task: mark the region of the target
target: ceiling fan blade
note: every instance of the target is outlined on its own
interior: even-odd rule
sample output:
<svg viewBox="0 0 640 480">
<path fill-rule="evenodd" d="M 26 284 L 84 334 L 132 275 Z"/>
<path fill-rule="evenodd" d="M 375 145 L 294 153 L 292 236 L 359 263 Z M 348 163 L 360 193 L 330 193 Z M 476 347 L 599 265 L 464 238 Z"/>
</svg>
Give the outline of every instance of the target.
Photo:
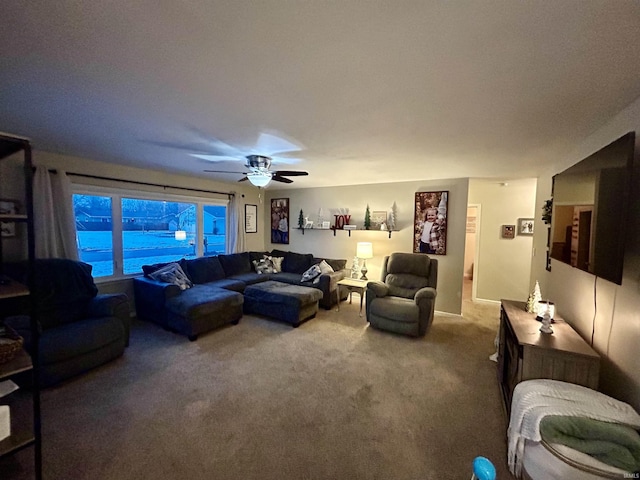
<svg viewBox="0 0 640 480">
<path fill-rule="evenodd" d="M 144 140 L 139 140 L 144 143 L 161 147 L 166 148 L 170 148 L 178 150 L 183 150 L 191 152 L 207 153 L 211 153 L 210 150 L 205 147 L 192 144 L 183 143 L 166 141 Z"/>
<path fill-rule="evenodd" d="M 287 176 L 307 176 L 309 172 L 301 171 L 296 171 L 280 170 L 278 171 L 274 171 L 273 173 L 274 175 Z"/>
<path fill-rule="evenodd" d="M 277 175 L 273 175 L 271 179 L 274 181 L 285 183 L 293 183 L 293 180 Z"/>
<path fill-rule="evenodd" d="M 279 153 L 298 151 L 302 149 L 297 145 L 295 143 L 273 134 L 262 132 L 259 136 L 254 148 L 258 153 L 271 155 Z"/>
<path fill-rule="evenodd" d="M 218 155 L 207 154 L 201 153 L 190 153 L 191 156 L 205 160 L 213 162 L 234 161 L 244 160 L 243 158 L 234 156 Z"/>
<path fill-rule="evenodd" d="M 235 156 L 242 156 L 242 152 L 236 148 L 222 141 L 215 138 L 203 131 L 192 125 L 186 125 L 184 128 L 199 139 L 206 144 L 207 148 L 205 149 L 211 154 Z"/>
<path fill-rule="evenodd" d="M 212 170 L 203 170 L 204 172 L 211 173 L 219 173 L 238 174 L 245 174 L 245 176 L 247 172 L 228 171 Z"/>
</svg>

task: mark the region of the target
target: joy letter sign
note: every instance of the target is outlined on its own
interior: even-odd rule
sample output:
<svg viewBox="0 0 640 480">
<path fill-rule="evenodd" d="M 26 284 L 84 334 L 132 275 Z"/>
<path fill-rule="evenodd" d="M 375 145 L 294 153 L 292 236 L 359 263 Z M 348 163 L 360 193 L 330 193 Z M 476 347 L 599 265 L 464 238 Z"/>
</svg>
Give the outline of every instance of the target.
<svg viewBox="0 0 640 480">
<path fill-rule="evenodd" d="M 333 227 L 331 228 L 338 229 L 343 229 L 344 225 L 348 225 L 351 217 L 351 215 L 334 215 L 335 219 L 335 223 Z"/>
</svg>

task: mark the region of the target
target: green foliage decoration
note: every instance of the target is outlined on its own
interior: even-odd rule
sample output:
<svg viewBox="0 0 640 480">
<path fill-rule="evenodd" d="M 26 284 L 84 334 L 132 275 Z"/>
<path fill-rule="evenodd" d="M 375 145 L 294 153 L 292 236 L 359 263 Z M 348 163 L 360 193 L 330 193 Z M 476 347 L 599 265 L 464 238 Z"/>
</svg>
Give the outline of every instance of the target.
<svg viewBox="0 0 640 480">
<path fill-rule="evenodd" d="M 366 230 L 369 230 L 371 225 L 370 210 L 370 208 L 368 204 L 367 204 L 365 213 L 364 222 L 364 226 Z"/>
</svg>

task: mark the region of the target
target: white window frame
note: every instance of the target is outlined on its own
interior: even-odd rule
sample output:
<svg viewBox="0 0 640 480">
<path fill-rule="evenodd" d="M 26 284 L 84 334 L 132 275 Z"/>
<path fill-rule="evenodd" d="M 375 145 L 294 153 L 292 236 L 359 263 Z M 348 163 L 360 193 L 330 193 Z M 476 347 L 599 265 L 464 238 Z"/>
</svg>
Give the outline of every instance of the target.
<svg viewBox="0 0 640 480">
<path fill-rule="evenodd" d="M 131 198 L 143 200 L 166 201 L 181 203 L 191 203 L 196 205 L 196 257 L 201 257 L 204 251 L 201 239 L 204 228 L 204 206 L 215 205 L 226 207 L 226 223 L 225 232 L 229 232 L 229 200 L 169 193 L 152 192 L 121 188 L 76 184 L 72 184 L 72 194 L 111 197 L 113 265 L 113 275 L 94 278 L 96 283 L 100 283 L 133 278 L 142 275 L 142 272 L 133 274 L 123 274 L 123 265 L 122 222 L 122 198 Z"/>
</svg>

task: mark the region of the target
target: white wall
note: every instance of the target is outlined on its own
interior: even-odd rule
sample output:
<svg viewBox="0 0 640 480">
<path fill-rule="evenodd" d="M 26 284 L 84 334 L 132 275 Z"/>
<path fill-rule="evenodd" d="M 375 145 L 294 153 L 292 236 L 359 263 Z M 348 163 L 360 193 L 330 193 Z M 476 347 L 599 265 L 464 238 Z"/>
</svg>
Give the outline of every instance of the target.
<svg viewBox="0 0 640 480">
<path fill-rule="evenodd" d="M 449 191 L 448 204 L 447 255 L 434 257 L 439 261 L 438 293 L 436 304 L 437 310 L 454 314 L 461 314 L 461 305 L 468 184 L 468 179 L 449 179 L 445 180 L 422 181 L 305 189 L 297 189 L 276 191 L 269 187 L 262 214 L 263 218 L 270 218 L 270 198 L 290 198 L 290 245 L 271 244 L 268 227 L 263 233 L 265 244 L 269 250 L 276 248 L 302 253 L 310 253 L 331 258 L 346 258 L 350 267 L 359 240 L 373 242 L 374 258 L 367 261 L 369 279 L 380 279 L 383 257 L 393 252 L 412 252 L 415 192 L 426 191 Z M 367 203 L 372 211 L 389 210 L 395 201 L 398 213 L 398 232 L 393 232 L 391 240 L 387 233 L 378 231 L 354 231 L 349 238 L 347 231 L 337 231 L 335 237 L 332 231 L 308 230 L 303 234 L 296 228 L 300 209 L 314 222 L 319 208 L 323 208 L 326 220 L 333 221 L 332 213 L 339 208 L 347 208 L 352 216 L 351 223 L 362 227 Z"/>
<path fill-rule="evenodd" d="M 640 132 L 640 99 L 638 99 L 600 129 L 578 144 L 563 164 L 539 178 L 539 187 L 537 199 L 535 247 L 537 252 L 532 266 L 531 281 L 539 280 L 543 294 L 556 302 L 558 312 L 590 343 L 593 332 L 593 347 L 601 356 L 600 391 L 629 403 L 640 411 L 640 356 L 637 349 L 640 344 L 640 167 L 638 160 L 640 144 L 636 136 L 636 161 L 634 168 L 631 208 L 622 285 L 611 283 L 557 261 L 551 259 L 551 273 L 545 270 L 546 229 L 538 219 L 541 215 L 541 207 L 550 196 L 552 175 L 574 164 L 630 131 Z"/>
<path fill-rule="evenodd" d="M 533 237 L 517 235 L 512 239 L 501 238 L 501 225 L 516 225 L 518 218 L 534 218 L 537 179 L 509 180 L 506 185 L 494 180 L 471 179 L 469 189 L 469 203 L 481 205 L 480 222 L 477 229 L 479 237 L 479 252 L 475 262 L 474 274 L 476 278 L 478 299 L 497 301 L 502 299 L 525 300 L 530 292 L 530 278 Z"/>
</svg>

